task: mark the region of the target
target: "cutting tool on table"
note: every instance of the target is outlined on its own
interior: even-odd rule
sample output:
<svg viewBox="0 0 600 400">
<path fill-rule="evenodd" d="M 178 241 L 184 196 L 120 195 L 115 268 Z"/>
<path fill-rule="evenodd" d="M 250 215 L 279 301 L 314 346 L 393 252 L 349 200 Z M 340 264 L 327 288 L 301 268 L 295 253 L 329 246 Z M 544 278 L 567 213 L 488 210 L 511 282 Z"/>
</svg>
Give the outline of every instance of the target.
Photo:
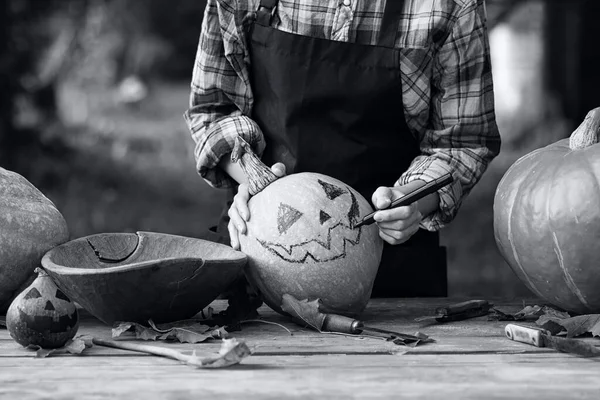
<svg viewBox="0 0 600 400">
<path fill-rule="evenodd" d="M 426 341 L 433 341 L 426 336 L 421 337 L 372 327 L 365 326 L 363 321 L 336 314 L 332 314 L 326 313 L 324 318 L 321 330 L 328 332 L 334 332 L 352 334 L 363 334 L 380 337 L 390 340 L 397 344 L 411 344 Z"/>
<path fill-rule="evenodd" d="M 494 305 L 486 300 L 470 300 L 458 303 L 457 303 L 442 307 L 435 308 L 434 315 L 421 317 L 415 319 L 416 322 L 420 322 L 428 320 L 434 320 L 438 322 L 445 322 L 458 321 L 481 316 L 487 315 L 493 306 Z"/>
<path fill-rule="evenodd" d="M 536 327 L 525 326 L 517 324 L 507 324 L 505 328 L 505 334 L 509 339 L 539 347 L 545 347 L 554 349 L 561 352 L 575 354 L 586 357 L 600 357 L 600 349 L 589 343 L 585 342 L 580 339 L 567 338 L 554 336 L 547 330 L 542 328 Z"/>
<path fill-rule="evenodd" d="M 391 202 L 390 206 L 387 209 L 409 205 L 428 195 L 437 191 L 453 181 L 452 173 L 448 173 L 435 179 L 397 199 Z M 359 222 L 352 227 L 357 228 L 365 225 L 369 225 L 375 223 L 374 216 L 376 212 L 382 210 L 377 210 L 367 215 Z"/>
</svg>

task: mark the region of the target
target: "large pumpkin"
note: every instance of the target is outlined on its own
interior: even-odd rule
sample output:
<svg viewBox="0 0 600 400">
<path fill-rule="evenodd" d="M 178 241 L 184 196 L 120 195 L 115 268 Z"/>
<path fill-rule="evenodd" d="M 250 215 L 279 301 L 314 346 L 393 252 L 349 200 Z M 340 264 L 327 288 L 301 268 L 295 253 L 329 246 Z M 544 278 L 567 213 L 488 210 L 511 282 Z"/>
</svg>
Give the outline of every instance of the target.
<svg viewBox="0 0 600 400">
<path fill-rule="evenodd" d="M 373 209 L 359 193 L 339 180 L 317 173 L 302 173 L 294 174 L 265 183 L 257 191 L 256 178 L 263 180 L 271 172 L 263 165 L 263 171 L 257 174 L 249 173 L 250 185 L 255 193 L 249 201 L 250 219 L 247 224 L 247 234 L 240 236 L 241 250 L 248 255 L 247 277 L 258 288 L 267 304 L 276 311 L 281 312 L 282 295 L 288 294 L 298 299 L 321 299 L 324 310 L 349 315 L 359 314 L 367 305 L 381 258 L 383 243 L 378 234 L 376 225 L 364 226 L 356 229 L 352 226 Z M 251 169 L 246 162 L 245 169 Z"/>
<path fill-rule="evenodd" d="M 494 230 L 496 242 L 503 257 L 523 283 L 534 293 L 554 305 L 575 313 L 600 313 L 600 252 L 597 247 L 600 237 L 600 147 L 597 143 L 600 124 L 600 107 L 590 112 L 584 121 L 570 137 L 534 151 L 517 160 L 506 172 L 497 188 L 494 201 Z"/>
<path fill-rule="evenodd" d="M 35 268 L 39 266 L 42 256 L 52 248 L 67 241 L 69 236 L 65 220 L 53 203 L 28 181 L 23 177 L 16 173 L 0 168 L 0 314 L 5 311 L 13 298 L 28 284 L 33 280 Z"/>
</svg>

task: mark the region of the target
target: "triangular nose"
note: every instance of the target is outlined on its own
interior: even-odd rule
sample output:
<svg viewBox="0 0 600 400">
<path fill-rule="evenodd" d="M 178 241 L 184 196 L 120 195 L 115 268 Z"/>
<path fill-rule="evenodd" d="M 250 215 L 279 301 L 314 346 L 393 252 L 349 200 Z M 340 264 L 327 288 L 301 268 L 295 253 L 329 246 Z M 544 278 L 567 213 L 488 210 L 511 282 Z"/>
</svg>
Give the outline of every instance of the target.
<svg viewBox="0 0 600 400">
<path fill-rule="evenodd" d="M 322 224 L 331 219 L 331 216 L 325 212 L 321 210 L 320 213 L 320 223 Z"/>
</svg>

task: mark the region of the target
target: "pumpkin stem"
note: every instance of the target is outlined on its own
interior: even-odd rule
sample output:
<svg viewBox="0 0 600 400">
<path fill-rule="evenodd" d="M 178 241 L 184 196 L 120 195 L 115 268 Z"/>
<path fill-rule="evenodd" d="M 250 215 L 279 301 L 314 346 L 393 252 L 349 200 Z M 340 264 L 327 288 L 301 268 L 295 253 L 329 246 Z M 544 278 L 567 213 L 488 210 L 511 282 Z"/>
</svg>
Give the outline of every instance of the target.
<svg viewBox="0 0 600 400">
<path fill-rule="evenodd" d="M 600 106 L 588 112 L 584 120 L 574 132 L 570 135 L 569 145 L 572 150 L 580 150 L 595 144 L 599 142 L 600 128 Z"/>
<path fill-rule="evenodd" d="M 48 276 L 49 276 L 47 272 L 42 268 L 40 267 L 36 267 L 34 271 L 39 277 Z"/>
<path fill-rule="evenodd" d="M 239 136 L 237 136 L 235 140 L 235 145 L 231 155 L 231 161 L 236 163 L 239 162 L 240 166 L 248 178 L 249 193 L 251 196 L 258 193 L 278 178 L 271 170 L 268 166 L 266 166 L 252 150 L 249 144 L 244 139 Z"/>
</svg>

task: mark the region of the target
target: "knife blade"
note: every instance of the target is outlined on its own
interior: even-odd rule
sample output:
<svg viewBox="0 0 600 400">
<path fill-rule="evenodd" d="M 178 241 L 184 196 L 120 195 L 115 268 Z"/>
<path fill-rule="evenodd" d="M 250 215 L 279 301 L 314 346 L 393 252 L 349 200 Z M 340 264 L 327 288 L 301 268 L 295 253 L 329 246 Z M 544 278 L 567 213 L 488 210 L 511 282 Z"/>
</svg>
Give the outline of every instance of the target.
<svg viewBox="0 0 600 400">
<path fill-rule="evenodd" d="M 435 320 L 438 322 L 443 322 L 458 321 L 477 317 L 487 315 L 494 305 L 486 300 L 470 300 L 453 304 L 436 308 L 433 316 L 425 316 L 416 318 L 414 322 L 420 322 L 428 320 Z"/>
<path fill-rule="evenodd" d="M 589 343 L 585 342 L 580 339 L 566 338 L 554 336 L 547 330 L 539 327 L 533 327 L 516 324 L 507 324 L 505 327 L 505 334 L 509 339 L 539 347 L 547 347 L 561 352 L 579 355 L 585 357 L 600 357 L 600 349 Z"/>
</svg>

